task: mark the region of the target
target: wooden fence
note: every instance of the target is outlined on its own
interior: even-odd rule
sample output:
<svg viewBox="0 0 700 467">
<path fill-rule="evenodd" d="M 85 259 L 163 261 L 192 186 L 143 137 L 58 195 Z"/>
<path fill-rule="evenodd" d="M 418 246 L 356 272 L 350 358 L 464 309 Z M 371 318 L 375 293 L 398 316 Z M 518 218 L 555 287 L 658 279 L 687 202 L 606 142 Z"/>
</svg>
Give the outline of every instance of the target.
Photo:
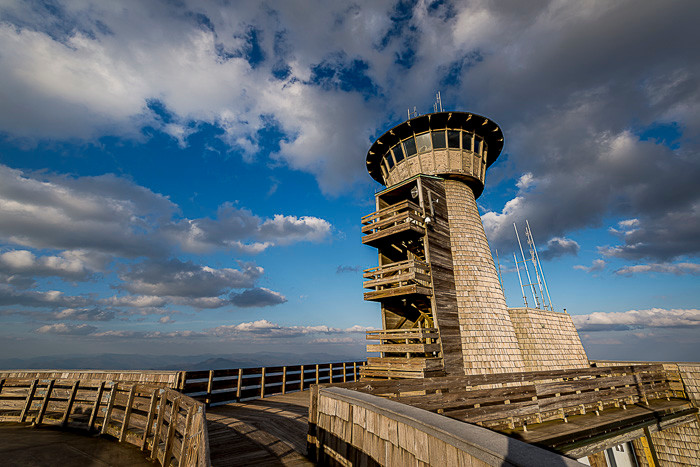
<svg viewBox="0 0 700 467">
<path fill-rule="evenodd" d="M 355 382 L 359 380 L 359 371 L 366 361 L 287 366 L 247 368 L 213 370 L 205 371 L 187 371 L 182 373 L 180 391 L 184 394 L 204 402 L 209 406 L 254 399 L 276 394 L 283 394 L 308 389 L 311 384 Z"/>
<path fill-rule="evenodd" d="M 49 424 L 95 431 L 113 436 L 119 441 L 136 445 L 164 466 L 210 466 L 205 409 L 203 404 L 172 389 L 152 384 L 127 383 L 107 380 L 0 378 L 0 421 L 31 423 L 35 425 Z"/>
<path fill-rule="evenodd" d="M 639 402 L 647 404 L 650 399 L 671 398 L 687 399 L 674 375 L 664 371 L 663 365 L 631 365 L 601 368 L 591 368 L 533 372 L 521 372 L 422 379 L 357 382 L 341 385 L 341 387 L 390 398 L 396 401 L 461 420 L 491 427 L 514 427 L 556 419 L 567 421 L 568 416 L 594 412 L 598 414 L 607 407 L 623 407 Z"/>
</svg>

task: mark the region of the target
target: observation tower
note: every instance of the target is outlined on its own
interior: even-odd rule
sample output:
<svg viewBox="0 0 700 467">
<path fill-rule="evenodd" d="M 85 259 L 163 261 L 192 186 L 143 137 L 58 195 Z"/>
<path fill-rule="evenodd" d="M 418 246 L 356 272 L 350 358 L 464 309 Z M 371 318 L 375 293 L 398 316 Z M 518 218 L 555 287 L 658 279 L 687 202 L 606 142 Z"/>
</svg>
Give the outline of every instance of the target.
<svg viewBox="0 0 700 467">
<path fill-rule="evenodd" d="M 500 373 L 525 370 L 525 366 L 476 203 L 483 190 L 486 171 L 496 160 L 503 148 L 504 140 L 500 127 L 488 118 L 468 112 L 437 112 L 411 118 L 386 132 L 373 143 L 366 157 L 367 170 L 374 179 L 388 188 L 376 193 L 376 211 L 362 219 L 363 244 L 377 248 L 379 266 L 364 271 L 365 299 L 381 303 L 382 330 L 368 332 L 368 339 L 379 340 L 379 344 L 368 345 L 368 351 L 382 353 L 380 358 L 369 358 L 362 375 L 368 378 L 403 377 Z"/>
</svg>

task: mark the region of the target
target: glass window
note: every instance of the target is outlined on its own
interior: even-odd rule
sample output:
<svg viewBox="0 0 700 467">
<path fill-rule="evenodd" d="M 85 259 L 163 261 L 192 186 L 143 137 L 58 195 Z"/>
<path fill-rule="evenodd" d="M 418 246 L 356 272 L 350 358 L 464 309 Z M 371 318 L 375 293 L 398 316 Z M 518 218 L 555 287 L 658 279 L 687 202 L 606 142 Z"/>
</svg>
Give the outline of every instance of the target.
<svg viewBox="0 0 700 467">
<path fill-rule="evenodd" d="M 475 136 L 474 145 L 474 152 L 478 154 L 481 154 L 481 145 L 482 139 L 479 135 Z"/>
<path fill-rule="evenodd" d="M 446 148 L 446 143 L 445 132 L 446 131 L 442 130 L 440 131 L 436 131 L 432 132 L 432 137 L 433 147 L 436 149 L 442 149 Z"/>
<path fill-rule="evenodd" d="M 462 135 L 462 146 L 463 150 L 467 150 L 471 151 L 472 149 L 472 144 L 473 134 L 468 132 L 463 132 Z"/>
<path fill-rule="evenodd" d="M 385 157 L 387 164 L 388 168 L 390 169 L 393 167 L 394 163 L 394 161 L 391 155 L 391 152 L 388 152 Z"/>
<path fill-rule="evenodd" d="M 460 133 L 459 131 L 451 130 L 447 130 L 448 147 L 452 149 L 459 149 L 460 147 Z"/>
<path fill-rule="evenodd" d="M 413 137 L 411 137 L 403 142 L 404 148 L 405 153 L 406 157 L 410 157 L 416 154 L 417 150 L 416 149 L 416 143 Z"/>
<path fill-rule="evenodd" d="M 424 133 L 416 136 L 415 139 L 418 153 L 429 152 L 432 148 L 430 133 Z"/>
<path fill-rule="evenodd" d="M 401 162 L 404 158 L 404 153 L 402 149 L 400 142 L 399 144 L 398 144 L 392 148 L 394 155 L 394 157 L 397 163 Z"/>
</svg>

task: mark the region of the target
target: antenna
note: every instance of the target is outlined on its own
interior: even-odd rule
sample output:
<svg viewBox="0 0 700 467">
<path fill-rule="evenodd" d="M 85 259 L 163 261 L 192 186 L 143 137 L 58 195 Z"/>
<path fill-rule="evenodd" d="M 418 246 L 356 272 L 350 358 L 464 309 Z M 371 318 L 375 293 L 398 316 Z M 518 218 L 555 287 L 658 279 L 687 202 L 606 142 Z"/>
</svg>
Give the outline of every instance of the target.
<svg viewBox="0 0 700 467">
<path fill-rule="evenodd" d="M 407 109 L 408 119 L 409 120 L 418 116 L 419 114 L 416 107 L 415 105 L 412 112 L 410 108 Z"/>
<path fill-rule="evenodd" d="M 546 282 L 543 270 L 539 258 L 530 226 L 528 221 L 526 219 L 526 235 L 533 263 L 535 266 L 535 271 L 537 275 L 540 291 L 544 303 L 544 295 L 546 292 L 547 302 L 543 304 L 546 311 L 548 305 L 551 311 L 554 311 L 553 305 L 551 299 Z M 542 285 L 544 285 L 544 292 L 542 289 Z M 540 281 L 540 275 L 541 277 L 541 284 Z"/>
<path fill-rule="evenodd" d="M 525 294 L 524 286 L 529 286 L 534 300 L 535 308 L 540 308 L 539 298 L 538 297 L 534 287 L 535 283 L 532 282 L 528 266 L 527 265 L 527 259 L 525 259 L 524 253 L 518 232 L 516 224 L 513 224 L 521 253 L 522 261 L 517 261 L 516 257 L 516 268 L 520 269 L 519 268 L 518 263 L 523 263 L 524 268 L 527 276 L 528 284 L 523 285 L 521 282 L 521 286 L 523 293 L 524 298 Z"/>
<path fill-rule="evenodd" d="M 441 94 L 439 90 L 436 94 L 436 100 L 433 107 L 434 108 L 434 112 L 443 112 L 443 108 L 441 98 Z"/>
<path fill-rule="evenodd" d="M 528 307 L 527 299 L 523 285 L 522 280 L 520 273 L 520 268 L 518 264 L 517 258 L 515 253 L 513 253 L 514 257 L 514 261 L 516 266 L 516 270 L 518 275 L 519 282 L 520 284 L 525 307 Z"/>
</svg>

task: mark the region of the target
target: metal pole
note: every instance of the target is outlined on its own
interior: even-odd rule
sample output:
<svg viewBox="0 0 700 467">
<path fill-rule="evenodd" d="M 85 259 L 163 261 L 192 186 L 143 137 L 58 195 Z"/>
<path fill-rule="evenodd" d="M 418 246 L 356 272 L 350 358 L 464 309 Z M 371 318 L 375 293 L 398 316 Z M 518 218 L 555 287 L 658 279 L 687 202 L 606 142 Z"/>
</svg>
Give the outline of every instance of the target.
<svg viewBox="0 0 700 467">
<path fill-rule="evenodd" d="M 542 279 L 549 304 L 550 310 L 554 311 L 553 306 L 546 282 L 545 277 L 539 258 L 536 247 L 535 248 L 535 254 L 537 262 L 537 264 L 539 267 Z M 529 230 L 529 224 L 526 219 L 526 222 Z M 534 237 L 533 239 L 533 247 L 534 245 Z"/>
<path fill-rule="evenodd" d="M 529 251 L 531 256 L 531 260 L 535 271 L 537 282 L 538 287 L 540 292 L 540 297 L 542 297 L 542 304 L 544 309 L 547 310 L 547 305 L 544 299 L 544 291 L 542 287 L 542 282 L 538 268 L 536 260 L 536 249 L 528 221 L 526 219 L 526 239 L 529 247 Z"/>
<path fill-rule="evenodd" d="M 538 299 L 532 282 L 530 276 L 529 272 L 524 255 L 524 253 L 517 229 L 516 223 L 513 223 L 516 235 L 517 240 L 520 248 L 522 259 L 523 257 L 523 262 L 528 280 L 529 285 L 532 293 L 536 308 L 540 308 Z"/>
<path fill-rule="evenodd" d="M 521 288 L 521 292 L 523 296 L 525 307 L 528 307 L 528 305 L 525 292 L 522 281 L 518 264 L 517 258 L 515 253 L 513 253 L 517 272 L 519 281 Z"/>
</svg>

